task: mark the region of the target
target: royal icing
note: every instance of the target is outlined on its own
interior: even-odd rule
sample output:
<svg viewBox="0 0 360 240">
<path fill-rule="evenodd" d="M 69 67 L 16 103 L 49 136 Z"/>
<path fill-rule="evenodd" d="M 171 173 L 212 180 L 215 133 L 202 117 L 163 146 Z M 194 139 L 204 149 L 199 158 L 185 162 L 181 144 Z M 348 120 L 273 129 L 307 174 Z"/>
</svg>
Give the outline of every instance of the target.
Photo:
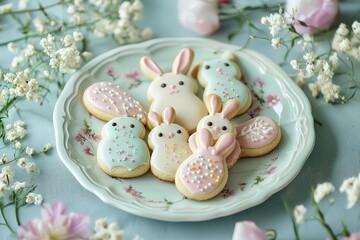
<svg viewBox="0 0 360 240">
<path fill-rule="evenodd" d="M 122 167 L 128 169 L 128 171 L 132 171 L 139 166 L 144 165 L 148 165 L 149 151 L 147 145 L 140 137 L 145 130 L 143 125 L 135 119 L 130 117 L 123 117 L 121 118 L 115 118 L 104 125 L 102 133 L 103 137 L 98 146 L 98 158 L 110 169 L 117 167 Z"/>
<path fill-rule="evenodd" d="M 276 137 L 278 133 L 278 129 L 277 124 L 270 118 L 265 116 L 261 116 L 249 120 L 244 123 L 240 124 L 236 127 L 238 132 L 237 139 L 240 144 L 241 148 L 260 148 L 265 146 L 271 143 Z"/>
<path fill-rule="evenodd" d="M 227 179 L 227 167 L 225 161 L 224 155 L 232 150 L 236 141 L 234 136 L 231 134 L 226 134 L 218 140 L 213 148 L 211 145 L 212 138 L 210 132 L 206 129 L 202 129 L 197 133 L 199 134 L 200 144 L 199 148 L 187 159 L 184 162 L 180 167 L 177 174 L 179 174 L 180 180 L 183 186 L 192 194 L 206 194 L 215 190 L 219 186 L 222 181 L 226 181 L 225 176 Z"/>
<path fill-rule="evenodd" d="M 170 107 L 166 107 L 163 113 L 163 123 L 161 123 L 157 115 L 151 112 L 149 114 L 149 120 L 156 125 L 149 134 L 149 140 L 150 146 L 154 147 L 150 160 L 151 166 L 161 173 L 174 179 L 176 171 L 181 163 L 192 154 L 188 144 L 187 140 L 189 136 L 185 128 L 182 127 L 177 124 L 172 123 L 174 119 L 175 115 L 174 110 Z"/>
<path fill-rule="evenodd" d="M 147 92 L 148 98 L 151 103 L 149 111 L 152 111 L 158 113 L 162 113 L 167 106 L 173 107 L 176 111 L 177 117 L 175 122 L 189 131 L 194 131 L 200 119 L 207 114 L 206 108 L 203 102 L 196 95 L 197 86 L 195 80 L 185 75 L 192 62 L 192 51 L 190 55 L 189 49 L 183 49 L 174 61 L 173 65 L 172 72 L 162 74 L 160 77 L 157 73 L 162 70 L 153 71 L 153 66 L 158 66 L 154 63 L 149 64 L 149 60 L 144 61 L 144 58 L 141 59 L 140 64 L 142 70 L 146 76 L 153 80 L 150 85 Z"/>
<path fill-rule="evenodd" d="M 238 74 L 237 66 L 231 61 L 227 59 L 215 59 L 213 60 L 205 61 L 202 63 L 198 73 L 199 78 L 204 81 L 206 85 L 204 93 L 205 96 L 211 94 L 218 94 L 221 98 L 222 102 L 226 102 L 230 99 L 236 99 L 240 104 L 242 109 L 247 103 L 250 96 L 249 91 L 246 85 L 244 84 L 237 78 Z"/>
<path fill-rule="evenodd" d="M 137 101 L 132 98 L 127 92 L 120 88 L 117 84 L 108 82 L 99 82 L 90 86 L 85 92 L 84 98 L 90 106 L 113 115 L 122 117 L 124 116 L 128 116 L 136 118 L 144 124 L 146 123 L 146 114 L 145 110 L 141 104 Z"/>
</svg>

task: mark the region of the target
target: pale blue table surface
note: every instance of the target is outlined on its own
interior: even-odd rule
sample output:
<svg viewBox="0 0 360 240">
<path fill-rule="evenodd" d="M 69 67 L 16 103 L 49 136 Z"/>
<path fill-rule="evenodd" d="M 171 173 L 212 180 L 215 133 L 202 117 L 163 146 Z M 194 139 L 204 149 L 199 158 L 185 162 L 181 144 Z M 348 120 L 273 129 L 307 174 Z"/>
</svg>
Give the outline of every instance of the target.
<svg viewBox="0 0 360 240">
<path fill-rule="evenodd" d="M 41 173 L 36 181 L 38 185 L 37 192 L 42 194 L 46 203 L 62 201 L 69 210 L 88 215 L 94 220 L 105 217 L 118 223 L 119 227 L 125 230 L 126 239 L 132 239 L 136 234 L 148 240 L 159 239 L 231 239 L 234 226 L 237 221 L 249 220 L 254 221 L 263 229 L 276 229 L 278 233 L 278 239 L 294 239 L 290 218 L 284 208 L 284 200 L 291 206 L 302 204 L 312 210 L 309 196 L 311 187 L 321 182 L 330 181 L 338 188 L 345 178 L 358 175 L 360 168 L 360 143 L 359 139 L 360 127 L 360 102 L 354 102 L 344 105 L 330 105 L 325 103 L 323 99 L 313 99 L 306 90 L 312 106 L 312 111 L 315 119 L 321 122 L 322 126 L 316 124 L 316 144 L 313 151 L 299 174 L 287 187 L 273 195 L 262 204 L 233 215 L 203 222 L 178 223 L 153 220 L 133 215 L 107 205 L 92 193 L 84 189 L 61 162 L 54 148 L 46 157 L 37 160 Z M 144 2 L 145 8 L 144 19 L 140 25 L 151 27 L 154 32 L 154 38 L 173 37 L 198 37 L 198 35 L 182 27 L 177 18 L 177 1 L 152 0 Z M 52 97 L 50 101 L 42 107 L 33 107 L 33 104 L 20 104 L 16 112 L 12 111 L 9 121 L 20 118 L 26 120 L 29 136 L 24 140 L 30 145 L 39 148 L 48 141 L 54 146 L 55 140 L 52 122 L 52 111 L 56 98 Z M 346 203 L 346 196 L 337 192 L 333 196 L 336 201 L 334 206 L 325 208 L 326 217 L 339 233 L 342 221 L 348 223 L 352 231 L 360 231 L 360 212 L 358 207 L 350 211 L 345 209 Z M 323 239 L 328 235 L 316 221 L 300 226 L 301 239 Z M 110 40 L 94 38 L 91 42 L 90 49 L 95 56 L 114 48 L 118 45 Z M 272 50 L 268 43 L 258 40 L 250 43 L 249 47 L 263 53 L 278 63 L 282 55 Z M 226 42 L 228 34 L 234 31 L 238 25 L 228 22 L 222 25 L 221 29 L 208 38 Z M 40 216 L 40 207 L 32 206 L 21 209 L 21 217 L 23 222 Z M 0 64 L 8 64 L 9 53 L 4 49 L 0 49 Z M 5 228 L 0 228 L 0 239 L 13 239 Z M 241 35 L 232 40 L 232 44 L 240 45 L 245 42 L 245 35 Z M 4 32 L 0 32 L 0 40 L 5 38 Z M 14 223 L 14 217 L 9 220 Z"/>
</svg>

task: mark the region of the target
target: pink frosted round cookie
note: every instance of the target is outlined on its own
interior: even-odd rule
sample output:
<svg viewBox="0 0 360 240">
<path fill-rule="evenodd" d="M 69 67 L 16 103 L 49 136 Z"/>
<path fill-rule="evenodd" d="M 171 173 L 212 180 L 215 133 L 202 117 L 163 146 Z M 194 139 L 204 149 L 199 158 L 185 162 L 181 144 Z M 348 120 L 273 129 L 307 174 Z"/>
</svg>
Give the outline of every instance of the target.
<svg viewBox="0 0 360 240">
<path fill-rule="evenodd" d="M 268 153 L 274 149 L 280 142 L 281 138 L 281 131 L 279 125 L 275 121 L 268 117 L 264 116 L 260 116 L 249 120 L 241 124 L 236 126 L 237 130 L 237 140 L 241 147 L 241 157 L 255 157 L 263 155 Z"/>
<path fill-rule="evenodd" d="M 137 101 L 130 96 L 127 92 L 120 88 L 117 84 L 108 82 L 98 82 L 88 87 L 85 91 L 83 95 L 83 102 L 86 108 L 91 114 L 100 119 L 105 121 L 109 121 L 116 117 L 123 117 L 127 116 L 132 117 L 137 119 L 144 124 L 146 124 L 146 116 L 147 114 L 143 106 Z"/>
</svg>

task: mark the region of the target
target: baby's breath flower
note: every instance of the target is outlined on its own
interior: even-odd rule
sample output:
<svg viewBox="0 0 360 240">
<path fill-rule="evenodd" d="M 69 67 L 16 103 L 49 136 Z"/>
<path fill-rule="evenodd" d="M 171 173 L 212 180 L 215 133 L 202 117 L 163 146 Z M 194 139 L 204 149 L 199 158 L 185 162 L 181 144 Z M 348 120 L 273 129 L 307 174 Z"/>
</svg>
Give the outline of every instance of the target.
<svg viewBox="0 0 360 240">
<path fill-rule="evenodd" d="M 73 37 L 75 41 L 82 41 L 84 38 L 83 34 L 80 32 L 75 31 L 74 33 L 73 31 Z"/>
<path fill-rule="evenodd" d="M 282 38 L 274 38 L 271 40 L 272 46 L 276 49 L 277 49 L 281 46 L 282 42 Z"/>
<path fill-rule="evenodd" d="M 35 52 L 35 48 L 34 45 L 30 44 L 28 44 L 26 48 L 24 50 L 24 57 L 29 57 L 35 54 L 36 50 Z"/>
<path fill-rule="evenodd" d="M 5 154 L 3 154 L 1 158 L 1 163 L 5 164 L 6 163 L 9 161 L 7 155 Z"/>
<path fill-rule="evenodd" d="M 109 225 L 106 219 L 99 219 L 95 222 L 94 233 L 91 238 L 91 240 L 113 239 L 119 240 L 123 239 L 123 231 L 119 229 L 116 223 L 110 223 Z"/>
<path fill-rule="evenodd" d="M 13 4 L 11 3 L 6 4 L 0 5 L 0 15 L 4 14 L 5 13 L 11 12 L 13 7 Z"/>
<path fill-rule="evenodd" d="M 51 149 L 51 147 L 52 147 L 50 143 L 48 143 L 43 146 L 43 150 L 42 150 L 44 153 Z"/>
<path fill-rule="evenodd" d="M 11 42 L 7 44 L 7 47 L 8 51 L 14 54 L 18 52 L 19 48 L 18 50 L 18 46 L 17 48 L 13 42 Z"/>
<path fill-rule="evenodd" d="M 28 161 L 24 158 L 20 158 L 17 163 L 17 165 L 18 167 L 23 169 L 24 168 L 27 166 Z"/>
<path fill-rule="evenodd" d="M 25 188 L 26 186 L 26 182 L 21 182 L 17 181 L 15 182 L 14 182 L 12 186 L 11 185 L 11 189 L 14 191 L 17 191 Z"/>
<path fill-rule="evenodd" d="M 7 185 L 4 183 L 0 181 L 0 199 L 5 196 L 8 189 Z"/>
<path fill-rule="evenodd" d="M 357 37 L 360 37 L 360 22 L 356 21 L 354 21 L 352 25 L 352 29 L 354 33 Z"/>
<path fill-rule="evenodd" d="M 6 184 L 8 185 L 13 179 L 15 175 L 15 172 L 13 171 L 11 166 L 6 166 L 4 167 L 3 167 L 1 172 L 0 175 L 0 181 L 1 181 Z"/>
<path fill-rule="evenodd" d="M 19 141 L 14 141 L 14 145 L 15 149 L 19 150 L 21 147 L 21 142 Z"/>
<path fill-rule="evenodd" d="M 352 177 L 344 180 L 340 188 L 340 192 L 346 192 L 348 201 L 347 208 L 349 209 L 355 206 L 355 204 L 359 201 L 360 197 L 360 176 L 358 177 Z"/>
<path fill-rule="evenodd" d="M 25 151 L 25 152 L 28 156 L 33 157 L 31 156 L 35 154 L 35 152 L 34 148 L 27 147 Z"/>
<path fill-rule="evenodd" d="M 63 43 L 65 47 L 67 47 L 71 46 L 74 42 L 74 40 L 72 36 L 70 35 L 66 35 L 62 40 Z"/>
<path fill-rule="evenodd" d="M 84 51 L 82 54 L 83 58 L 87 61 L 91 59 L 92 59 L 93 55 L 92 53 L 88 51 Z"/>
<path fill-rule="evenodd" d="M 316 187 L 314 193 L 314 199 L 315 203 L 319 203 L 323 198 L 331 193 L 335 190 L 334 186 L 330 183 L 328 182 L 324 182 L 326 183 L 318 184 Z"/>
<path fill-rule="evenodd" d="M 33 22 L 34 25 L 36 29 L 39 33 L 45 33 L 47 29 L 46 28 L 44 20 L 40 17 L 38 17 L 34 19 Z"/>
<path fill-rule="evenodd" d="M 25 169 L 27 173 L 34 173 L 37 169 L 36 164 L 32 162 L 27 162 L 25 166 Z"/>
<path fill-rule="evenodd" d="M 42 195 L 31 192 L 27 194 L 26 199 L 26 203 L 31 204 L 33 203 L 35 205 L 40 205 L 42 203 L 43 199 Z"/>
<path fill-rule="evenodd" d="M 25 10 L 27 8 L 28 0 L 19 0 L 18 7 L 19 10 Z"/>
<path fill-rule="evenodd" d="M 305 215 L 307 211 L 307 209 L 303 206 L 305 205 L 298 205 L 296 206 L 295 206 L 293 214 L 294 214 L 295 220 L 298 223 L 303 223 L 304 221 Z"/>
</svg>

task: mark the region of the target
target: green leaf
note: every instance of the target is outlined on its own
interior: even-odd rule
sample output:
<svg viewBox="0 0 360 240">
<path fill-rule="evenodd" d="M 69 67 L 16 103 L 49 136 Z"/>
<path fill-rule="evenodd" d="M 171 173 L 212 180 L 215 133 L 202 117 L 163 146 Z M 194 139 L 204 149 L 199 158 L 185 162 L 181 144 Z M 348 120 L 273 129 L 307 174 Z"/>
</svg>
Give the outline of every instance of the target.
<svg viewBox="0 0 360 240">
<path fill-rule="evenodd" d="M 301 26 L 308 27 L 306 23 L 300 20 L 296 20 L 300 23 Z"/>
</svg>

